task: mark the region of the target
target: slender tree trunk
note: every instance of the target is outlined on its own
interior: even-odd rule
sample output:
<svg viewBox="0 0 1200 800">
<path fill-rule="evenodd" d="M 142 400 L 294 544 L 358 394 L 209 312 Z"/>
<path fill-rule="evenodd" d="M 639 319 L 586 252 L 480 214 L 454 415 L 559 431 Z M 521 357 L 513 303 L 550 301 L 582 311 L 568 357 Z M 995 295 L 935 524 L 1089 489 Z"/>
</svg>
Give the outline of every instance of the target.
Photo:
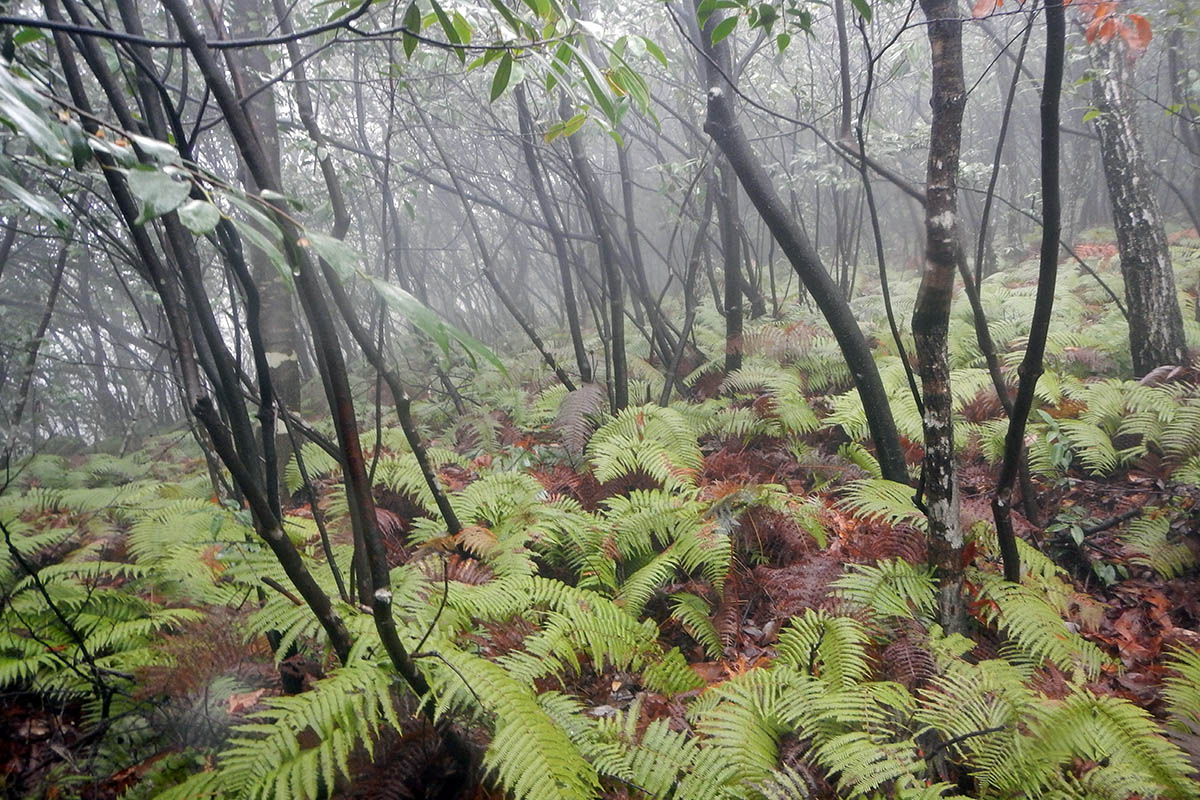
<svg viewBox="0 0 1200 800">
<path fill-rule="evenodd" d="M 17 231 L 16 218 L 11 218 L 0 224 L 4 230 L 4 234 L 2 239 L 0 239 L 0 275 L 1 277 L 7 264 L 16 238 Z"/>
<path fill-rule="evenodd" d="M 260 248 L 250 248 L 249 257 L 251 272 L 259 293 L 262 342 L 271 374 L 270 382 L 280 407 L 299 411 L 301 407 L 301 380 L 298 353 L 302 344 L 292 297 L 274 265 Z M 235 89 L 256 133 L 265 163 L 275 182 L 280 183 L 280 146 L 275 91 L 264 82 L 273 71 L 266 48 L 246 48 L 230 54 L 226 60 Z M 270 5 L 259 0 L 236 0 L 230 6 L 232 34 L 239 36 L 264 36 L 273 29 L 273 13 Z M 284 455 L 276 458 L 277 482 L 281 486 L 291 446 L 285 429 L 273 432 L 275 451 Z M 258 183 L 252 170 L 246 169 L 247 191 L 258 192 L 266 188 Z M 311 104 L 301 110 L 301 120 L 307 123 L 312 114 Z M 307 97 L 306 88 L 297 90 L 297 96 Z M 322 169 L 331 168 L 326 157 L 322 162 Z"/>
<path fill-rule="evenodd" d="M 737 202 L 737 177 L 728 160 L 723 158 L 718 168 L 718 191 L 717 206 L 718 226 L 723 257 L 724 279 L 723 303 L 725 320 L 725 373 L 729 375 L 742 367 L 743 303 L 741 272 L 741 246 Z"/>
<path fill-rule="evenodd" d="M 585 348 L 573 280 L 569 250 L 553 204 L 541 173 L 541 167 L 534 146 L 534 135 L 532 118 L 527 105 L 523 84 L 517 84 L 513 93 L 517 108 L 523 154 L 539 206 L 548 228 L 556 259 L 563 293 L 565 311 L 581 382 L 589 384 L 593 380 L 591 364 Z"/>
<path fill-rule="evenodd" d="M 1041 104 L 1041 184 L 1043 215 L 1037 292 L 1026 352 L 1019 369 L 1020 381 L 1012 409 L 1005 444 L 1004 460 L 992 503 L 1006 579 L 1015 582 L 1020 581 L 1020 563 L 1015 534 L 1011 522 L 1011 491 L 1024 455 L 1025 425 L 1034 400 L 1034 390 L 1043 370 L 1043 356 L 1053 309 L 1061 228 L 1060 165 L 1060 104 L 1065 46 L 1065 17 L 1062 0 L 1048 0 L 1045 6 L 1047 38 L 1045 66 Z"/>
<path fill-rule="evenodd" d="M 18 390 L 16 404 L 12 412 L 9 424 L 11 429 L 15 431 L 19 429 L 29 400 L 38 354 L 47 332 L 53 315 L 68 257 L 72 237 L 68 233 L 68 238 L 64 240 L 55 263 L 49 291 L 43 313 L 33 337 L 28 343 L 22 371 L 22 379 Z"/>
<path fill-rule="evenodd" d="M 611 385 L 613 413 L 618 412 L 628 406 L 628 373 L 624 329 L 624 287 L 615 249 L 600 200 L 600 187 L 578 136 L 569 136 L 568 143 L 572 164 L 580 185 L 586 208 L 595 233 L 604 286 L 609 306 L 608 320 L 611 360 L 609 379 Z M 564 119 L 569 118 L 570 109 L 564 97 L 559 113 Z"/>
<path fill-rule="evenodd" d="M 960 502 L 954 458 L 952 407 L 947 337 L 959 242 L 957 187 L 963 110 L 966 98 L 963 74 L 961 31 L 957 0 L 921 0 L 932 54 L 931 124 L 926 193 L 926 251 L 924 271 L 913 315 L 912 325 L 923 391 L 925 451 L 923 477 L 930 537 L 929 558 L 939 577 L 939 620 L 948 633 L 966 632 L 966 610 L 963 597 L 963 535 L 959 513 Z"/>
<path fill-rule="evenodd" d="M 1153 190 L 1139 137 L 1134 109 L 1127 47 L 1118 35 L 1109 44 L 1094 43 L 1091 47 L 1092 64 L 1096 72 L 1093 82 L 1094 103 L 1100 114 L 1095 118 L 1119 251 L 1129 317 L 1130 342 L 1134 374 L 1140 376 L 1161 365 L 1180 365 L 1187 362 L 1186 346 L 1169 250 L 1156 196 Z"/>
<path fill-rule="evenodd" d="M 719 67 L 721 60 L 716 53 L 728 44 L 711 45 L 711 32 L 723 15 L 716 11 L 711 15 L 698 43 L 704 56 L 708 89 L 707 119 L 704 128 L 732 165 L 747 196 L 753 203 L 798 276 L 824 315 L 850 369 L 863 404 L 883 476 L 891 480 L 907 483 L 908 474 L 892 412 L 870 348 L 850 308 L 794 216 L 778 196 L 771 181 L 736 119 L 733 106 L 733 87 Z"/>
</svg>

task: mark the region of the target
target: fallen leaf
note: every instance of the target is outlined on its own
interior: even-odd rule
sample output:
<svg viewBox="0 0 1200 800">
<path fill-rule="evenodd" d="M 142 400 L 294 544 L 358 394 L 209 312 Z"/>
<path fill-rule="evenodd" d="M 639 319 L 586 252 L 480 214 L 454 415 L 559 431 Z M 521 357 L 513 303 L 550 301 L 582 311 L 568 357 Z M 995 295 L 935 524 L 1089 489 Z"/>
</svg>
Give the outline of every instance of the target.
<svg viewBox="0 0 1200 800">
<path fill-rule="evenodd" d="M 257 704 L 259 700 L 264 693 L 266 689 L 259 689 L 251 692 L 231 694 L 227 702 L 228 713 L 234 715 L 250 708 Z"/>
</svg>

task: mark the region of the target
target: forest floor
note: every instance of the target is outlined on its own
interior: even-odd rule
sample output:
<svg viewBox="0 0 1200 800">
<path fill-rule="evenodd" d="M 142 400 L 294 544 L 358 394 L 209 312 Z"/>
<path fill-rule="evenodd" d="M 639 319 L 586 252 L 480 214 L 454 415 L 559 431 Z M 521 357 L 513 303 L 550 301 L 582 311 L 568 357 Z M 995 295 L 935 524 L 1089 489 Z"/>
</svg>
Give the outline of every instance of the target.
<svg viewBox="0 0 1200 800">
<path fill-rule="evenodd" d="M 651 602 L 645 613 L 658 619 L 666 647 L 680 646 L 693 670 L 712 686 L 773 659 L 775 637 L 785 622 L 808 609 L 836 610 L 840 600 L 830 586 L 852 566 L 896 557 L 917 565 L 925 564 L 925 536 L 916 526 L 863 519 L 838 502 L 845 485 L 867 474 L 836 454 L 846 439 L 833 429 L 822 428 L 804 437 L 804 452 L 777 439 L 710 436 L 701 440 L 703 463 L 696 481 L 700 495 L 715 499 L 750 484 L 779 484 L 795 494 L 818 499 L 827 542 L 821 543 L 785 514 L 758 507 L 743 517 L 737 529 L 734 553 L 758 553 L 757 562 L 736 560 L 721 595 L 687 581 L 665 587 L 665 592 L 690 591 L 709 596 L 724 652 L 714 660 L 668 615 L 664 599 Z M 1018 516 L 1018 533 L 1064 568 L 1073 591 L 1065 624 L 1114 659 L 1087 688 L 1098 694 L 1122 697 L 1161 717 L 1164 657 L 1173 646 L 1200 651 L 1200 577 L 1195 566 L 1177 577 L 1163 580 L 1121 537 L 1123 526 L 1146 508 L 1174 504 L 1173 536 L 1200 556 L 1200 487 L 1172 483 L 1153 458 L 1099 477 L 1075 465 L 1054 479 L 1036 478 L 1041 526 Z M 8 691 L 0 699 L 0 786 L 14 799 L 65 764 L 85 763 L 88 750 L 104 732 L 83 725 L 80 703 L 63 705 L 31 691 Z M 140 676 L 138 691 L 146 697 L 190 692 L 213 672 L 236 672 L 260 688 L 225 698 L 225 709 L 235 721 L 246 719 L 264 698 L 281 692 L 279 675 L 264 640 L 243 644 L 232 624 L 246 609 L 221 612 L 206 607 L 204 620 L 174 633 L 183 670 L 152 669 Z M 471 484 L 496 461 L 533 463 L 527 470 L 549 494 L 573 498 L 586 510 L 598 509 L 607 498 L 654 484 L 647 476 L 636 476 L 600 484 L 583 464 L 543 463 L 537 454 L 561 446 L 554 428 L 520 429 L 506 415 L 495 413 L 498 449 L 481 454 L 469 437 L 440 445 L 476 454 L 469 467 L 444 467 L 440 476 L 452 492 Z M 447 759 L 428 732 L 416 725 L 406 735 L 385 737 L 370 760 L 359 754 L 357 779 L 337 796 L 348 798 L 435 797 Z M 586 657 L 578 674 L 552 686 L 582 698 L 596 718 L 614 714 L 639 700 L 642 723 L 666 717 L 680 730 L 689 728 L 684 703 L 704 689 L 670 698 L 643 689 L 634 673 L 592 670 Z M 959 463 L 964 527 L 991 520 L 990 502 L 997 471 L 977 447 L 967 447 Z M 930 654 L 901 635 L 875 654 L 883 678 L 917 689 L 935 670 Z M 172 755 L 170 749 L 149 753 L 76 791 L 87 800 L 115 800 Z M 417 510 L 407 498 L 381 489 L 379 514 L 394 565 L 405 562 L 415 551 L 404 537 Z M 486 580 L 489 569 L 459 550 L 448 557 L 448 579 L 470 583 Z M 486 656 L 517 647 L 530 629 L 518 626 L 508 631 L 498 626 L 477 643 Z M 1067 676 L 1049 663 L 1037 672 L 1038 689 L 1051 698 L 1068 691 Z M 320 675 L 332 662 L 304 654 L 283 664 L 306 682 Z M 119 535 L 107 530 L 100 545 L 106 559 L 120 560 L 126 553 Z M 971 657 L 993 658 L 1002 642 L 983 632 Z M 981 420 L 996 416 L 986 388 L 967 411 Z M 802 763 L 803 742 L 781 742 L 782 763 Z M 77 525 L 78 515 L 47 513 L 37 523 L 44 527 Z M 1045 409 L 1051 417 L 1072 417 L 1080 410 L 1068 399 Z M 832 784 L 811 772 L 814 796 L 837 796 Z M 1200 760 L 1200 737 L 1178 739 L 1194 762 Z M 203 471 L 203 462 L 191 460 L 168 467 L 182 473 Z M 617 784 L 606 795 L 615 799 L 637 795 Z M 906 440 L 910 463 L 919 463 L 920 445 Z M 292 514 L 312 516 L 306 504 L 295 504 Z M 480 785 L 473 797 L 499 797 Z M 988 609 L 972 606 L 970 613 L 982 621 Z M 48 800 L 61 796 L 51 787 L 42 794 Z M 759 398 L 743 400 L 747 407 L 764 405 Z M 1170 379 L 1195 380 L 1190 370 Z M 333 480 L 323 482 L 326 501 Z M 985 558 L 969 547 L 968 558 Z"/>
</svg>

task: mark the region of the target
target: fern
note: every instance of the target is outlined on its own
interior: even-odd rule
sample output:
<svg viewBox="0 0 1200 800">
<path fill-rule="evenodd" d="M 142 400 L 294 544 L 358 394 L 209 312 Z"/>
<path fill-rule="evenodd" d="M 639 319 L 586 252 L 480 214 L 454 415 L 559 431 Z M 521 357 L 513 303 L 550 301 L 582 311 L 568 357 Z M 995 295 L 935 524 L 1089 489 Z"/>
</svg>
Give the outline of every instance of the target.
<svg viewBox="0 0 1200 800">
<path fill-rule="evenodd" d="M 867 519 L 881 521 L 893 525 L 904 523 L 924 529 L 926 522 L 925 515 L 913 504 L 913 489 L 908 485 L 883 479 L 865 479 L 851 482 L 844 490 L 838 505 L 856 515 Z"/>
<path fill-rule="evenodd" d="M 813 431 L 819 426 L 819 422 L 806 400 L 803 386 L 798 374 L 769 364 L 756 364 L 745 366 L 727 377 L 722 385 L 726 391 L 747 392 L 762 389 L 771 400 L 771 413 L 778 422 L 780 434 L 799 435 Z"/>
<path fill-rule="evenodd" d="M 808 609 L 801 617 L 793 618 L 787 627 L 780 633 L 777 648 L 779 662 L 819 677 L 833 688 L 847 688 L 862 682 L 871 675 L 872 669 L 866 651 L 869 638 L 865 627 L 852 617 L 832 616 L 823 611 Z"/>
<path fill-rule="evenodd" d="M 836 595 L 849 603 L 851 607 L 868 610 L 879 616 L 903 619 L 913 618 L 931 621 L 936 607 L 934 594 L 935 582 L 932 569 L 926 566 L 915 566 L 899 559 L 882 560 L 873 565 L 848 565 L 849 571 L 832 583 Z"/>
<path fill-rule="evenodd" d="M 973 578 L 980 586 L 979 598 L 983 603 L 985 619 L 1005 632 L 1022 654 L 1032 659 L 1037 666 L 1044 660 L 1049 660 L 1065 671 L 1081 670 L 1084 675 L 1095 678 L 1110 659 L 1093 644 L 1067 628 L 1058 610 L 1049 604 L 1046 599 L 1026 586 L 1008 582 L 993 574 L 974 571 Z"/>
<path fill-rule="evenodd" d="M 353 661 L 318 682 L 305 694 L 292 697 L 275 697 L 264 700 L 265 709 L 249 714 L 256 721 L 236 726 L 234 739 L 218 760 L 216 770 L 206 778 L 202 774 L 159 796 L 163 798 L 201 797 L 254 798 L 283 797 L 312 800 L 325 796 L 339 778 L 351 776 L 350 756 L 360 745 L 370 753 L 382 727 L 400 728 L 400 721 L 395 712 L 391 692 L 394 678 L 390 667 L 366 661 Z M 310 732 L 318 743 L 314 746 L 303 746 L 300 738 Z"/>
<path fill-rule="evenodd" d="M 440 672 L 435 686 L 441 708 L 472 704 L 492 719 L 493 735 L 485 756 L 485 764 L 510 794 L 519 800 L 549 798 L 590 800 L 599 789 L 599 780 L 594 767 L 585 760 L 566 732 L 543 710 L 531 686 L 515 679 L 499 665 L 446 644 L 438 647 L 440 657 L 450 669 Z"/>
<path fill-rule="evenodd" d="M 1185 540 L 1173 528 L 1171 515 L 1167 513 L 1155 513 L 1155 509 L 1146 509 L 1142 516 L 1130 522 L 1122 541 L 1125 551 L 1133 553 L 1132 562 L 1150 567 L 1166 580 L 1183 574 L 1196 565 L 1198 557 Z"/>
<path fill-rule="evenodd" d="M 692 487 L 701 465 L 701 456 L 694 432 L 675 410 L 651 405 L 627 408 L 596 431 L 588 446 L 587 451 L 597 479 L 602 482 L 642 472 L 656 480 L 665 488 L 674 490 Z"/>
<path fill-rule="evenodd" d="M 300 456 L 304 462 L 304 473 L 313 481 L 340 470 L 340 461 L 315 442 L 309 442 L 302 445 L 300 449 Z M 304 484 L 304 476 L 300 470 L 297 457 L 294 453 L 286 465 L 284 478 L 286 487 L 289 493 L 296 493 Z"/>
<path fill-rule="evenodd" d="M 711 619 L 711 609 L 708 603 L 696 595 L 684 591 L 671 596 L 672 618 L 678 621 L 689 635 L 704 647 L 706 654 L 713 659 L 719 658 L 723 650 L 719 634 Z"/>
</svg>

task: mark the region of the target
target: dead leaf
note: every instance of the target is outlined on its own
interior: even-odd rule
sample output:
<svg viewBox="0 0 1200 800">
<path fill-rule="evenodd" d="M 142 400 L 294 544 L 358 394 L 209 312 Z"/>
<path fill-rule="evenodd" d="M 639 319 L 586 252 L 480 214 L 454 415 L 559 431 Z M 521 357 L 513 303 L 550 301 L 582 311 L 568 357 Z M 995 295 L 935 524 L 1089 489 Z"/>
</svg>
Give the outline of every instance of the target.
<svg viewBox="0 0 1200 800">
<path fill-rule="evenodd" d="M 259 689 L 251 692 L 231 694 L 227 702 L 227 707 L 229 715 L 235 715 L 256 705 L 261 697 L 264 693 L 266 689 Z"/>
</svg>

